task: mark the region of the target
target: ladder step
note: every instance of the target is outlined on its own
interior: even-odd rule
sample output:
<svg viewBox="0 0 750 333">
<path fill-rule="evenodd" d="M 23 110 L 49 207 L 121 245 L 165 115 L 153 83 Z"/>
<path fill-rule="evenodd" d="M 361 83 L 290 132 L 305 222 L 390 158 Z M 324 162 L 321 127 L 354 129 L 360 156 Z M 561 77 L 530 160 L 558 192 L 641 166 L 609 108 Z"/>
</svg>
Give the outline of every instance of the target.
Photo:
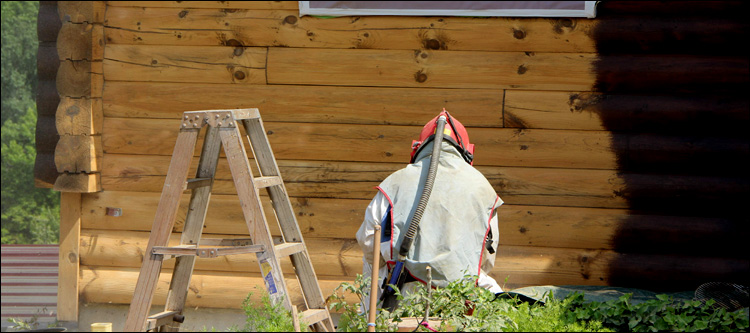
<svg viewBox="0 0 750 333">
<path fill-rule="evenodd" d="M 147 320 L 147 324 L 146 331 L 150 330 L 158 328 L 158 327 L 170 324 L 174 321 L 181 323 L 184 321 L 184 316 L 179 314 L 178 311 L 164 311 L 159 313 L 149 316 Z"/>
<path fill-rule="evenodd" d="M 327 319 L 329 315 L 328 311 L 324 309 L 310 309 L 302 312 L 302 317 L 300 321 L 309 326 Z"/>
<path fill-rule="evenodd" d="M 199 248 L 192 245 L 183 246 L 167 247 L 152 247 L 152 254 L 179 256 L 191 255 L 206 258 L 212 258 L 225 255 L 264 252 L 266 247 L 262 245 L 254 245 L 230 247 L 203 247 Z"/>
<path fill-rule="evenodd" d="M 201 187 L 210 186 L 212 183 L 212 178 L 193 178 L 186 180 L 186 181 L 183 186 L 183 190 L 193 189 Z"/>
<path fill-rule="evenodd" d="M 255 177 L 254 179 L 255 187 L 258 189 L 274 186 L 282 185 L 282 181 L 281 177 L 277 176 L 267 176 L 265 177 Z"/>
<path fill-rule="evenodd" d="M 274 249 L 278 258 L 281 258 L 305 251 L 305 246 L 301 243 L 291 242 L 289 243 L 285 243 L 279 244 L 274 246 Z"/>
</svg>

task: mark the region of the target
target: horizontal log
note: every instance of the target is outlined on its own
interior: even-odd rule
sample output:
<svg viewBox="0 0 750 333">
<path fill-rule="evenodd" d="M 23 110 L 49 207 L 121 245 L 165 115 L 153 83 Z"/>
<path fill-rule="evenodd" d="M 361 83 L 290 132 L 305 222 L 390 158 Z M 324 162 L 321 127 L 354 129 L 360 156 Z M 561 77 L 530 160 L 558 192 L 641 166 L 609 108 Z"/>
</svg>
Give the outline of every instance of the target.
<svg viewBox="0 0 750 333">
<path fill-rule="evenodd" d="M 719 280 L 739 282 L 748 275 L 748 261 L 744 259 L 727 259 L 704 257 L 657 256 L 645 255 L 624 255 L 609 251 L 522 247 L 507 247 L 498 257 L 496 267 L 490 275 L 504 282 L 505 289 L 537 285 L 608 285 L 617 280 L 617 286 L 643 288 L 658 291 L 677 291 L 692 290 L 705 281 Z M 229 307 L 241 302 L 255 285 L 261 285 L 262 280 L 251 273 L 196 271 L 193 276 L 187 302 L 187 306 L 218 307 Z M 109 302 L 126 304 L 130 302 L 139 268 L 122 268 L 82 266 L 80 288 L 85 302 Z M 330 278 L 319 273 L 319 282 L 325 298 L 339 283 L 349 279 L 336 277 Z M 165 272 L 160 276 L 154 304 L 163 303 L 171 274 Z M 290 295 L 299 295 L 299 288 L 294 279 L 287 279 Z M 293 303 L 298 304 L 299 298 L 293 298 Z M 262 287 L 255 294 L 262 293 Z"/>
<path fill-rule="evenodd" d="M 77 98 L 63 97 L 58 107 L 56 114 L 56 124 L 57 132 L 62 135 L 71 135 L 75 136 L 86 135 L 97 135 L 101 134 L 103 117 L 102 114 L 102 100 L 98 98 L 93 99 L 85 98 Z"/>
<path fill-rule="evenodd" d="M 190 9 L 185 4 L 171 8 L 135 8 L 113 7 L 109 9 L 107 36 L 112 43 L 124 44 L 179 45 L 225 45 L 232 43 L 247 46 L 281 46 L 344 49 L 355 48 L 403 50 L 427 49 L 492 51 L 549 52 L 596 52 L 607 53 L 738 54 L 739 50 L 729 46 L 733 40 L 741 40 L 748 25 L 740 19 L 728 20 L 724 17 L 681 17 L 643 16 L 652 14 L 644 10 L 636 16 L 614 15 L 599 15 L 595 20 L 584 18 L 545 18 L 463 17 L 375 16 L 324 18 L 309 16 L 299 17 L 297 7 L 290 10 L 239 10 L 229 13 L 219 9 Z"/>
<path fill-rule="evenodd" d="M 732 46 L 733 41 L 747 38 L 748 23 L 740 17 L 730 18 L 723 16 L 711 17 L 707 12 L 689 16 L 669 15 L 657 15 L 642 8 L 640 13 L 627 15 L 609 15 L 598 13 L 595 28 L 590 30 L 590 37 L 595 41 L 597 52 L 601 54 L 682 54 L 729 55 L 743 55 L 742 51 Z"/>
<path fill-rule="evenodd" d="M 282 46 L 345 49 L 353 48 L 414 50 L 419 49 L 558 52 L 595 52 L 594 43 L 588 34 L 596 25 L 597 21 L 586 19 L 498 18 L 393 16 L 324 18 L 309 16 L 299 17 L 297 7 L 286 10 L 239 10 L 228 12 L 222 9 L 190 9 L 190 5 L 184 5 L 173 8 L 140 8 L 112 7 L 107 10 L 107 42 L 117 44 L 184 45 L 204 45 Z"/>
<path fill-rule="evenodd" d="M 226 308 L 241 308 L 243 300 L 251 293 L 251 302 L 260 304 L 261 296 L 265 293 L 264 280 L 258 274 L 199 271 L 195 271 L 192 276 L 185 306 L 189 307 Z M 79 286 L 83 303 L 131 304 L 139 272 L 139 268 L 119 268 L 82 266 Z M 156 287 L 153 301 L 153 305 L 164 305 L 171 278 L 171 271 L 163 270 Z M 318 280 L 324 297 L 331 295 L 334 289 L 343 281 L 352 282 L 352 278 L 328 278 L 318 275 Z M 304 304 L 298 282 L 293 276 L 286 276 L 286 283 L 293 304 L 297 305 Z"/>
<path fill-rule="evenodd" d="M 648 1 L 641 4 L 634 3 L 630 1 L 609 1 L 598 4 L 597 9 L 599 16 L 620 15 L 635 15 L 674 16 L 683 16 L 698 15 L 712 17 L 725 17 L 738 16 L 742 10 L 746 9 L 746 5 L 741 1 Z"/>
<path fill-rule="evenodd" d="M 269 49 L 267 69 L 268 84 L 297 84 L 363 86 L 475 88 L 542 90 L 620 91 L 663 92 L 689 92 L 722 91 L 740 92 L 748 84 L 748 59 L 744 57 L 648 55 L 598 55 L 590 53 L 567 53 L 436 51 L 298 49 L 273 47 Z"/>
<path fill-rule="evenodd" d="M 83 23 L 103 23 L 104 21 L 105 9 L 108 4 L 103 1 L 58 1 L 58 7 L 59 17 L 62 22 Z"/>
<path fill-rule="evenodd" d="M 104 79 L 110 81 L 145 81 L 178 82 L 223 83 L 252 84 L 266 84 L 265 66 L 267 49 L 263 48 L 223 47 L 153 46 L 117 45 L 108 44 L 106 48 L 106 56 L 104 60 Z"/>
<path fill-rule="evenodd" d="M 57 191 L 64 192 L 91 193 L 101 191 L 101 178 L 99 173 L 63 173 L 58 176 L 55 182 L 53 189 Z"/>
<path fill-rule="evenodd" d="M 590 70 L 591 65 L 597 58 L 596 54 L 584 53 L 484 52 L 474 51 L 439 51 L 373 50 L 355 49 L 345 50 L 278 48 L 269 48 L 267 75 L 269 84 L 299 84 L 322 85 L 412 87 L 466 88 L 564 90 L 591 90 L 596 78 L 595 73 Z"/>
<path fill-rule="evenodd" d="M 251 107 L 260 109 L 264 121 L 285 121 L 366 124 L 411 125 L 422 126 L 444 107 L 467 127 L 502 127 L 503 92 L 499 90 L 471 89 L 428 89 L 357 87 L 294 86 L 255 86 L 251 87 L 228 84 L 197 84 L 129 82 L 107 82 L 103 94 L 105 117 L 167 118 L 178 119 L 184 111 Z"/>
<path fill-rule="evenodd" d="M 478 147 L 474 165 L 555 167 L 572 168 L 614 169 L 618 163 L 612 147 L 619 147 L 624 144 L 625 137 L 615 136 L 608 132 L 590 131 L 566 131 L 470 128 L 471 142 Z M 329 161 L 390 162 L 404 163 L 410 154 L 410 143 L 421 130 L 421 126 L 406 127 L 396 126 L 288 123 L 276 123 L 266 122 L 265 128 L 277 159 L 321 160 L 323 156 Z M 177 120 L 165 120 L 114 118 L 105 117 L 103 125 L 103 143 L 105 153 L 120 154 L 138 154 L 171 155 L 179 126 Z M 354 149 L 342 149 L 342 147 L 354 147 Z"/>
<path fill-rule="evenodd" d="M 470 139 L 477 147 L 475 165 L 596 169 L 618 169 L 622 172 L 628 171 L 715 175 L 719 165 L 724 174 L 736 174 L 750 166 L 750 151 L 745 139 L 641 134 L 612 133 L 605 131 L 588 131 L 494 128 L 469 128 Z M 410 152 L 406 142 L 410 142 L 422 127 L 293 123 L 267 122 L 265 127 L 277 159 L 321 160 L 323 155 L 327 161 L 385 162 L 403 163 Z M 105 118 L 103 126 L 103 142 L 105 152 L 115 154 L 141 154 L 168 155 L 172 153 L 178 127 L 177 120 L 164 120 L 113 118 Z M 343 150 L 339 147 L 357 147 L 353 150 Z"/>
<path fill-rule="evenodd" d="M 55 182 L 59 174 L 56 169 L 54 161 L 54 154 L 50 153 L 37 152 L 34 165 L 34 185 L 38 188 L 53 188 Z"/>
<path fill-rule="evenodd" d="M 747 91 L 750 75 L 750 60 L 745 56 L 718 56 L 654 55 L 600 55 L 592 65 L 591 70 L 596 73 L 596 82 L 593 90 L 607 92 L 652 94 L 679 93 L 693 93 L 697 94 L 726 93 L 741 94 Z"/>
<path fill-rule="evenodd" d="M 478 168 L 505 202 L 510 204 L 613 208 L 627 208 L 683 215 L 690 213 L 717 214 L 717 209 L 733 214 L 743 205 L 734 205 L 747 196 L 750 185 L 746 179 L 728 177 L 718 174 L 711 177 L 699 176 L 638 174 L 604 170 L 504 167 L 480 166 Z M 405 163 L 322 162 L 293 160 L 280 160 L 278 163 L 290 196 L 308 198 L 331 198 L 370 199 L 373 194 L 373 188 L 393 172 L 405 166 Z M 170 156 L 106 154 L 103 159 L 103 189 L 109 191 L 161 192 L 170 159 Z M 237 194 L 225 158 L 219 158 L 213 192 L 217 194 Z M 195 173 L 198 158 L 194 157 L 189 173 Z"/>
<path fill-rule="evenodd" d="M 96 98 L 101 97 L 101 93 L 103 84 L 102 67 L 102 62 L 78 61 L 71 61 L 67 60 L 61 62 L 56 78 L 56 84 L 59 95 L 76 98 L 86 97 L 91 98 Z"/>
<path fill-rule="evenodd" d="M 81 236 L 80 261 L 83 266 L 134 267 L 140 267 L 142 262 L 149 238 L 150 232 L 134 231 L 118 231 L 83 229 Z M 355 239 L 309 238 L 306 243 L 313 265 L 318 275 L 344 277 L 354 276 L 362 271 L 362 253 Z M 222 256 L 222 260 L 196 257 L 195 270 L 252 273 L 260 274 L 260 270 L 255 253 Z M 281 260 L 283 272 L 293 272 L 293 267 L 288 257 Z M 242 235 L 232 235 L 203 234 L 203 238 L 236 238 Z M 180 245 L 180 233 L 173 233 L 170 239 L 169 246 Z M 175 260 L 164 260 L 163 268 L 174 268 Z M 250 237 L 246 230 L 244 238 Z"/>
<path fill-rule="evenodd" d="M 750 106 L 747 99 L 737 96 L 624 95 L 583 92 L 531 91 L 507 90 L 505 94 L 504 109 L 505 127 L 585 130 L 600 130 L 661 133 L 695 133 L 733 135 L 727 132 L 743 132 L 750 121 L 750 115 L 747 111 Z"/>
<path fill-rule="evenodd" d="M 83 23 L 72 23 L 68 22 L 63 24 L 57 39 L 57 47 L 60 60 L 70 60 L 74 61 L 83 60 L 95 61 L 103 59 L 104 51 L 104 41 L 103 26 L 99 24 Z"/>
<path fill-rule="evenodd" d="M 214 8 L 237 9 L 298 9 L 298 1 L 110 1 L 107 6 L 114 7 L 132 7 L 153 8 L 157 7 L 172 8 Z"/>
<path fill-rule="evenodd" d="M 498 281 L 504 281 L 513 287 L 536 285 L 614 285 L 620 287 L 640 288 L 655 291 L 680 291 L 693 290 L 707 281 L 745 281 L 749 276 L 750 262 L 746 259 L 730 259 L 707 257 L 625 254 L 604 250 L 592 250 L 525 247 L 505 247 L 499 252 L 495 267 L 491 275 Z"/>
<path fill-rule="evenodd" d="M 42 153 L 54 153 L 59 137 L 57 134 L 55 122 L 55 117 L 53 116 L 43 114 L 39 114 L 37 117 L 35 136 L 36 151 Z"/>
<path fill-rule="evenodd" d="M 37 110 L 37 115 L 44 116 L 54 117 L 60 101 L 60 97 L 57 90 L 55 78 L 57 69 L 55 69 L 55 74 L 49 79 L 40 79 L 37 86 L 36 98 Z"/>
<path fill-rule="evenodd" d="M 745 252 L 739 250 L 748 231 L 741 214 L 732 218 L 659 215 L 620 209 L 607 209 L 541 206 L 529 206 L 505 204 L 498 210 L 500 234 L 498 238 L 502 246 L 545 246 L 567 248 L 607 249 L 631 253 L 665 253 L 728 256 Z M 82 206 L 82 227 L 87 229 L 147 231 L 151 229 L 160 193 L 146 192 L 119 192 L 105 191 L 84 196 Z M 301 229 L 306 239 L 325 238 L 353 238 L 363 221 L 365 209 L 371 199 L 337 199 L 292 197 L 291 202 Z M 223 233 L 237 235 L 248 234 L 236 196 L 214 194 L 210 202 L 204 232 L 209 233 Z M 187 210 L 188 195 L 184 195 L 173 231 L 181 232 Z M 116 217 L 107 215 L 107 207 L 122 208 L 123 216 Z M 272 235 L 281 235 L 275 224 L 271 224 Z M 264 211 L 269 212 L 272 208 L 264 197 Z M 696 243 L 707 244 L 702 247 L 695 247 Z"/>
<path fill-rule="evenodd" d="M 55 42 L 40 42 L 37 53 L 37 75 L 39 80 L 49 80 L 54 81 L 57 73 L 60 62 L 57 52 L 57 47 Z"/>
<path fill-rule="evenodd" d="M 40 3 L 37 19 L 37 34 L 39 42 L 55 42 L 62 23 L 58 14 L 58 6 L 56 2 L 54 4 Z"/>
<path fill-rule="evenodd" d="M 58 172 L 79 173 L 83 172 L 88 173 L 97 172 L 101 170 L 102 147 L 100 136 L 77 135 L 61 135 L 55 150 L 55 162 Z"/>
</svg>

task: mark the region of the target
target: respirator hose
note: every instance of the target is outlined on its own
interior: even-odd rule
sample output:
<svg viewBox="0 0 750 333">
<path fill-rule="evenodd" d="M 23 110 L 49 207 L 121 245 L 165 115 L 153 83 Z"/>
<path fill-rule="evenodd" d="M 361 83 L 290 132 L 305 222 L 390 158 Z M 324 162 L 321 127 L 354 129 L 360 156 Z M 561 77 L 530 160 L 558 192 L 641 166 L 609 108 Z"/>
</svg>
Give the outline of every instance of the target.
<svg viewBox="0 0 750 333">
<path fill-rule="evenodd" d="M 434 138 L 431 159 L 428 172 L 428 175 L 415 212 L 412 218 L 407 232 L 402 242 L 399 251 L 400 258 L 405 258 L 413 242 L 423 214 L 429 199 L 433 187 L 438 166 L 439 160 L 446 122 L 446 117 L 442 114 L 437 121 L 437 127 Z"/>
</svg>

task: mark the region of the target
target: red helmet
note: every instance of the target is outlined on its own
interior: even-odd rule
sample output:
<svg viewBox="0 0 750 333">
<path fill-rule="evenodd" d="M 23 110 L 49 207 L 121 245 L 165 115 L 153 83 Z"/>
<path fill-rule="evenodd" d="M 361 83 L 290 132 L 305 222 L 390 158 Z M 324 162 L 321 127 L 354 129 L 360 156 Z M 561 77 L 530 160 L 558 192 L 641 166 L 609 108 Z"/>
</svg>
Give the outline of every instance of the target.
<svg viewBox="0 0 750 333">
<path fill-rule="evenodd" d="M 437 127 L 437 120 L 441 115 L 445 115 L 447 119 L 444 132 L 444 139 L 455 146 L 467 163 L 473 164 L 474 145 L 469 142 L 469 137 L 465 128 L 458 120 L 454 118 L 444 109 L 441 113 L 426 124 L 420 134 L 419 139 L 412 142 L 412 150 L 410 163 L 413 163 L 420 150 L 428 143 L 434 139 L 434 135 Z"/>
</svg>

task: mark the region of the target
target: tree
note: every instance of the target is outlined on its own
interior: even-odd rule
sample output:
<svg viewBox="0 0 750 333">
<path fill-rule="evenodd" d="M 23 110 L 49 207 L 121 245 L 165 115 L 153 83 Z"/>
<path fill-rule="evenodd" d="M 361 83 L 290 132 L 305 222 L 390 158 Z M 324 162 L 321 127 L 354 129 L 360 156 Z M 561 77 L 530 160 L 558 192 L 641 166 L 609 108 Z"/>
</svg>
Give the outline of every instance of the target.
<svg viewBox="0 0 750 333">
<path fill-rule="evenodd" d="M 39 1 L 2 1 L 2 82 L 2 125 L 9 119 L 16 119 L 22 117 L 29 107 L 34 107 L 34 94 L 37 86 L 36 57 L 38 46 L 38 39 L 36 35 L 36 23 L 39 6 Z"/>
<path fill-rule="evenodd" d="M 59 221 L 59 194 L 48 189 L 38 189 L 34 187 L 34 176 L 36 109 L 34 97 L 37 83 L 36 64 L 36 55 L 38 47 L 36 21 L 39 5 L 38 1 L 2 1 L 2 110 L 1 147 L 2 151 L 1 168 L 2 190 L 1 211 L 3 244 L 56 243 L 58 239 Z"/>
</svg>

